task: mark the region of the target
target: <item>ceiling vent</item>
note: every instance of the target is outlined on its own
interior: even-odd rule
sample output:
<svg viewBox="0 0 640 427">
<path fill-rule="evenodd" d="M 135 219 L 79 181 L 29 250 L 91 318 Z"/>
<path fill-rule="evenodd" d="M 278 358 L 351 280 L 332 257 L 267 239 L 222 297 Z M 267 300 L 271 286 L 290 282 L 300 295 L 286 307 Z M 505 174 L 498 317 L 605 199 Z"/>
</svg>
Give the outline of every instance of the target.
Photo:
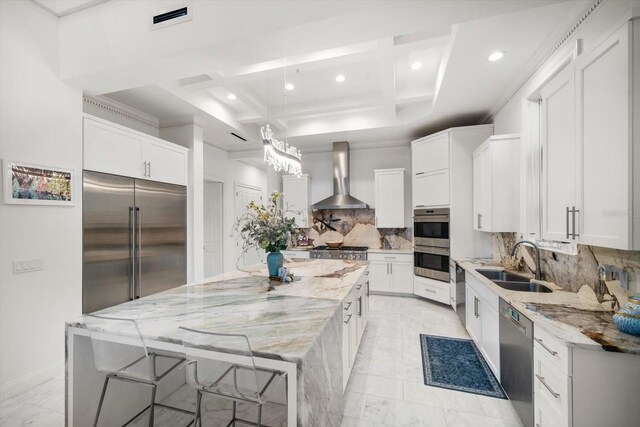
<svg viewBox="0 0 640 427">
<path fill-rule="evenodd" d="M 183 1 L 173 3 L 174 7 L 172 7 L 168 11 L 166 7 L 154 14 L 152 18 L 151 30 L 155 30 L 169 26 L 192 20 L 192 13 L 191 0 Z"/>
<path fill-rule="evenodd" d="M 242 137 L 237 134 L 232 132 L 231 135 L 232 135 L 237 138 L 245 142 L 247 141 L 247 139 Z"/>
</svg>

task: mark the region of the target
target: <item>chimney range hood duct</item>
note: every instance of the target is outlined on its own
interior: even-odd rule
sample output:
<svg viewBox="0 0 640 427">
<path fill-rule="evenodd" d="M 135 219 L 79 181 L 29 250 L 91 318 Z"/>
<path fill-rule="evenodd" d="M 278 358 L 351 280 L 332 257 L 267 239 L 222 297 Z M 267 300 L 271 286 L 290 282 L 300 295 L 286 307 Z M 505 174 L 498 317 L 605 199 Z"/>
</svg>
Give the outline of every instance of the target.
<svg viewBox="0 0 640 427">
<path fill-rule="evenodd" d="M 355 198 L 350 195 L 349 166 L 349 145 L 347 141 L 333 143 L 333 195 L 316 203 L 311 206 L 312 210 L 335 209 L 359 209 L 368 208 L 367 204 Z"/>
</svg>

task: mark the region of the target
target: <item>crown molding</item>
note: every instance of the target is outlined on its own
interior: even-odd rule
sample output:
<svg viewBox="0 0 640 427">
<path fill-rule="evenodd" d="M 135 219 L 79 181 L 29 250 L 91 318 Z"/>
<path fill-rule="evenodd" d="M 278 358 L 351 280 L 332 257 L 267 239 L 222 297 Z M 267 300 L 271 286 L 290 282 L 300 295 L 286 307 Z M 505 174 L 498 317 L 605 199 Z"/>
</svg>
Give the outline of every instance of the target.
<svg viewBox="0 0 640 427">
<path fill-rule="evenodd" d="M 155 128 L 159 128 L 159 119 L 153 116 L 103 96 L 93 96 L 83 95 L 83 102 L 90 104 L 110 112 Z"/>
<path fill-rule="evenodd" d="M 481 123 L 491 123 L 496 114 L 501 111 L 536 74 L 572 36 L 578 29 L 606 0 L 595 0 L 563 34 L 559 39 L 547 52 L 544 56 L 518 84 L 509 96 L 505 97 L 497 106 L 492 109 L 482 118 Z"/>
</svg>

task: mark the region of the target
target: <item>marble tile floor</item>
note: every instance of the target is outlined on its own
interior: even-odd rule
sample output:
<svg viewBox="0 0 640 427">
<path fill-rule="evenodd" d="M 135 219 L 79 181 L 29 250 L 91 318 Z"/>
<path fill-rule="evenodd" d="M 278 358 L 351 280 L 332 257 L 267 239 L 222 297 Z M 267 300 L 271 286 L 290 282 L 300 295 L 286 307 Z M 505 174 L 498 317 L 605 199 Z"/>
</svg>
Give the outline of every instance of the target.
<svg viewBox="0 0 640 427">
<path fill-rule="evenodd" d="M 427 386 L 423 385 L 419 333 L 468 338 L 467 333 L 452 310 L 445 306 L 416 298 L 381 296 L 371 295 L 370 317 L 347 389 L 342 427 L 402 427 L 415 426 L 444 427 L 516 427 L 522 425 L 509 401 Z M 64 426 L 64 378 L 58 377 L 20 395 L 0 403 L 0 427 L 39 426 Z M 230 402 L 215 400 L 204 403 L 208 415 L 203 425 L 226 425 L 231 413 Z M 188 417 L 158 408 L 156 412 L 156 425 L 177 426 L 188 424 Z M 186 385 L 164 402 L 190 409 L 192 391 Z M 281 425 L 282 407 L 270 406 L 264 409 L 264 423 L 270 426 Z M 239 406 L 239 413 L 251 420 L 255 418 L 255 407 Z M 145 426 L 146 416 L 142 416 L 134 425 Z"/>
</svg>

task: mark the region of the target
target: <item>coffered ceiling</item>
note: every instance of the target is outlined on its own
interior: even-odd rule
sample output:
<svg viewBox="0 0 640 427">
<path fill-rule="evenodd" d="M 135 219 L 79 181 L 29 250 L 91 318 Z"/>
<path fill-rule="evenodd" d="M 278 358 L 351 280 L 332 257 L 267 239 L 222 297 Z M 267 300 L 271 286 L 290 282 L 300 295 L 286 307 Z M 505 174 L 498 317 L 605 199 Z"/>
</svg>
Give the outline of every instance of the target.
<svg viewBox="0 0 640 427">
<path fill-rule="evenodd" d="M 144 77 L 134 73 L 121 90 L 103 90 L 118 87 L 108 76 L 98 84 L 83 78 L 87 93 L 104 96 L 157 117 L 166 125 L 177 117 L 194 114 L 205 125 L 205 141 L 230 151 L 249 152 L 260 148 L 259 129 L 268 122 L 278 136 L 308 152 L 328 149 L 333 140 L 349 140 L 354 147 L 405 144 L 412 138 L 453 125 L 475 124 L 487 119 L 511 96 L 535 64 L 589 5 L 590 1 L 445 1 L 345 2 L 351 6 L 343 13 L 333 10 L 333 16 L 283 26 L 279 29 L 209 46 L 193 63 L 163 58 L 167 65 Z M 501 61 L 489 62 L 487 56 L 498 49 L 507 53 Z M 186 23 L 175 26 L 174 32 L 187 27 Z M 248 141 L 237 139 L 231 133 L 241 136 Z M 200 11 L 194 8 L 194 21 Z M 276 9 L 280 2 L 271 2 Z"/>
</svg>

